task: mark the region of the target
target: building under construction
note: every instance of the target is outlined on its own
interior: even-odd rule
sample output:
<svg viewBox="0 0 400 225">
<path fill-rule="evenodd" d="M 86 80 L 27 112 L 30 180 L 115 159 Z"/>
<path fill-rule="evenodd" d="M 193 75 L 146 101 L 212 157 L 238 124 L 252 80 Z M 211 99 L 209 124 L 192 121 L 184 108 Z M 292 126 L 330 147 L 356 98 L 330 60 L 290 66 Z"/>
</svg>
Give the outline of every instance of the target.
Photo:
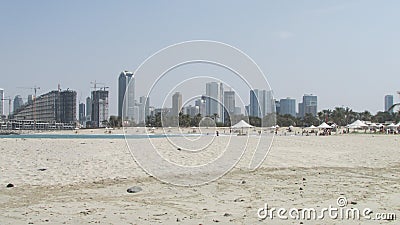
<svg viewBox="0 0 400 225">
<path fill-rule="evenodd" d="M 13 119 L 18 121 L 29 120 L 45 122 L 61 123 L 72 124 L 76 122 L 76 104 L 77 94 L 75 91 L 67 90 L 65 91 L 52 91 L 35 98 L 32 102 L 28 102 L 27 104 L 23 105 L 15 111 L 13 115 Z"/>
<path fill-rule="evenodd" d="M 98 90 L 92 91 L 92 107 L 91 118 L 91 122 L 90 126 L 94 128 L 101 127 L 106 127 L 107 125 L 109 111 L 108 100 L 108 96 L 109 92 L 105 90 L 105 88 L 102 89 L 104 90 Z"/>
</svg>

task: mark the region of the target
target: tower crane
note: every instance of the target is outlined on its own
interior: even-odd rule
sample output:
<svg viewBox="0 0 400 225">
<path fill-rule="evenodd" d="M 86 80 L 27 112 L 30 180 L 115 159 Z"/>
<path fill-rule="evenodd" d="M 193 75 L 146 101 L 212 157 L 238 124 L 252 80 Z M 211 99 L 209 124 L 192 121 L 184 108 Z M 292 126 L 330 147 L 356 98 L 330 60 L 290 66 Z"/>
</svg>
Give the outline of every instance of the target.
<svg viewBox="0 0 400 225">
<path fill-rule="evenodd" d="M 36 86 L 30 87 L 19 87 L 17 88 L 23 89 L 27 89 L 34 90 L 34 96 L 36 99 L 37 91 L 38 90 L 40 90 L 40 87 L 39 87 L 35 85 Z"/>
<path fill-rule="evenodd" d="M 95 86 L 91 87 L 92 88 L 93 88 L 95 92 L 97 89 L 97 84 L 100 84 L 105 85 L 105 83 L 96 82 L 96 80 L 93 82 L 89 82 Z"/>
</svg>

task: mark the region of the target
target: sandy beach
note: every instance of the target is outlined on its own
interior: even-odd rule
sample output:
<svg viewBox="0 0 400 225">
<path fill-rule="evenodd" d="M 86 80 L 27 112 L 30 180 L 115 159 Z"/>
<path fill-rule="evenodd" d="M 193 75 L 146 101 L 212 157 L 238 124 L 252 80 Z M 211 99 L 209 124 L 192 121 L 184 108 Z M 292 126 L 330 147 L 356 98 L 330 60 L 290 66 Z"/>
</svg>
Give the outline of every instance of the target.
<svg viewBox="0 0 400 225">
<path fill-rule="evenodd" d="M 90 223 L 113 224 L 397 224 L 396 220 L 335 220 L 327 218 L 323 220 L 303 220 L 271 218 L 261 219 L 256 212 L 264 206 L 289 209 L 294 207 L 300 209 L 312 207 L 318 209 L 331 205 L 337 207 L 337 199 L 344 196 L 349 204 L 345 207 L 371 208 L 374 213 L 394 213 L 400 217 L 400 135 L 349 134 L 326 136 L 276 136 L 269 153 L 262 166 L 253 172 L 246 168 L 253 154 L 246 152 L 240 162 L 222 178 L 208 184 L 192 187 L 181 187 L 162 182 L 148 175 L 134 161 L 124 139 L 49 139 L 1 138 L 0 171 L 0 224 L 79 224 Z M 166 138 L 154 138 L 151 142 L 165 150 L 165 156 L 178 162 L 207 161 L 207 157 L 213 158 L 217 149 L 222 149 L 229 136 L 213 137 L 211 150 L 194 159 L 186 156 L 181 152 L 169 150 Z M 129 142 L 136 147 L 144 146 L 147 139 L 136 139 Z M 247 137 L 232 136 L 231 140 L 232 144 L 242 143 Z M 134 186 L 142 188 L 142 192 L 128 194 L 127 189 Z M 251 148 L 257 143 L 257 136 L 250 136 L 248 143 Z M 103 130 L 86 130 L 79 133 L 104 133 Z M 113 134 L 122 133 L 122 130 L 113 130 Z M 74 131 L 62 131 L 71 135 Z M 10 182 L 14 187 L 6 187 Z"/>
</svg>

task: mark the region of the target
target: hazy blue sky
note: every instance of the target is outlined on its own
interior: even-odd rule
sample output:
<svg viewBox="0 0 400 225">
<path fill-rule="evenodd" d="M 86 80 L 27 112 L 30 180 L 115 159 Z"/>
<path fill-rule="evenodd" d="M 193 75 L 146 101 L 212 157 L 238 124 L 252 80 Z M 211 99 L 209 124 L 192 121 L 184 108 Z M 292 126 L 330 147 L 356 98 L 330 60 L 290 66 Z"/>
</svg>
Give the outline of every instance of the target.
<svg viewBox="0 0 400 225">
<path fill-rule="evenodd" d="M 175 43 L 195 39 L 206 39 L 224 42 L 242 50 L 254 59 L 267 76 L 277 98 L 293 97 L 299 101 L 304 93 L 316 94 L 319 98 L 319 110 L 345 105 L 359 111 L 366 109 L 375 112 L 383 109 L 384 95 L 389 94 L 395 95 L 395 101 L 400 100 L 395 92 L 400 89 L 400 1 L 353 1 L 349 0 L 323 1 L 245 1 L 238 3 L 226 1 L 21 1 L 2 1 L 0 8 L 0 87 L 5 89 L 5 95 L 13 97 L 17 94 L 27 95 L 31 92 L 16 87 L 37 85 L 41 87 L 40 93 L 56 89 L 59 82 L 63 89 L 70 88 L 78 91 L 78 101 L 89 95 L 91 81 L 96 80 L 107 84 L 111 90 L 110 109 L 111 114 L 117 114 L 117 77 L 122 70 L 135 70 L 139 64 L 153 53 L 162 48 Z"/>
</svg>

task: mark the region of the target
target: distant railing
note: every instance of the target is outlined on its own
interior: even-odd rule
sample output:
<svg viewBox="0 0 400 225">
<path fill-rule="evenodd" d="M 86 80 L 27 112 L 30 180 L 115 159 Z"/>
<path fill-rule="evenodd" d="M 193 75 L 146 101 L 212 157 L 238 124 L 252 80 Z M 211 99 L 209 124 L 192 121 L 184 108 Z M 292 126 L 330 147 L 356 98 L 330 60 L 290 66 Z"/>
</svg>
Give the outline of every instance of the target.
<svg viewBox="0 0 400 225">
<path fill-rule="evenodd" d="M 23 120 L 8 120 L 4 121 L 0 121 L 0 130 L 72 130 L 76 128 L 76 126 L 75 122 L 69 123 L 61 123 L 53 121 L 51 122 L 45 121 Z"/>
</svg>

